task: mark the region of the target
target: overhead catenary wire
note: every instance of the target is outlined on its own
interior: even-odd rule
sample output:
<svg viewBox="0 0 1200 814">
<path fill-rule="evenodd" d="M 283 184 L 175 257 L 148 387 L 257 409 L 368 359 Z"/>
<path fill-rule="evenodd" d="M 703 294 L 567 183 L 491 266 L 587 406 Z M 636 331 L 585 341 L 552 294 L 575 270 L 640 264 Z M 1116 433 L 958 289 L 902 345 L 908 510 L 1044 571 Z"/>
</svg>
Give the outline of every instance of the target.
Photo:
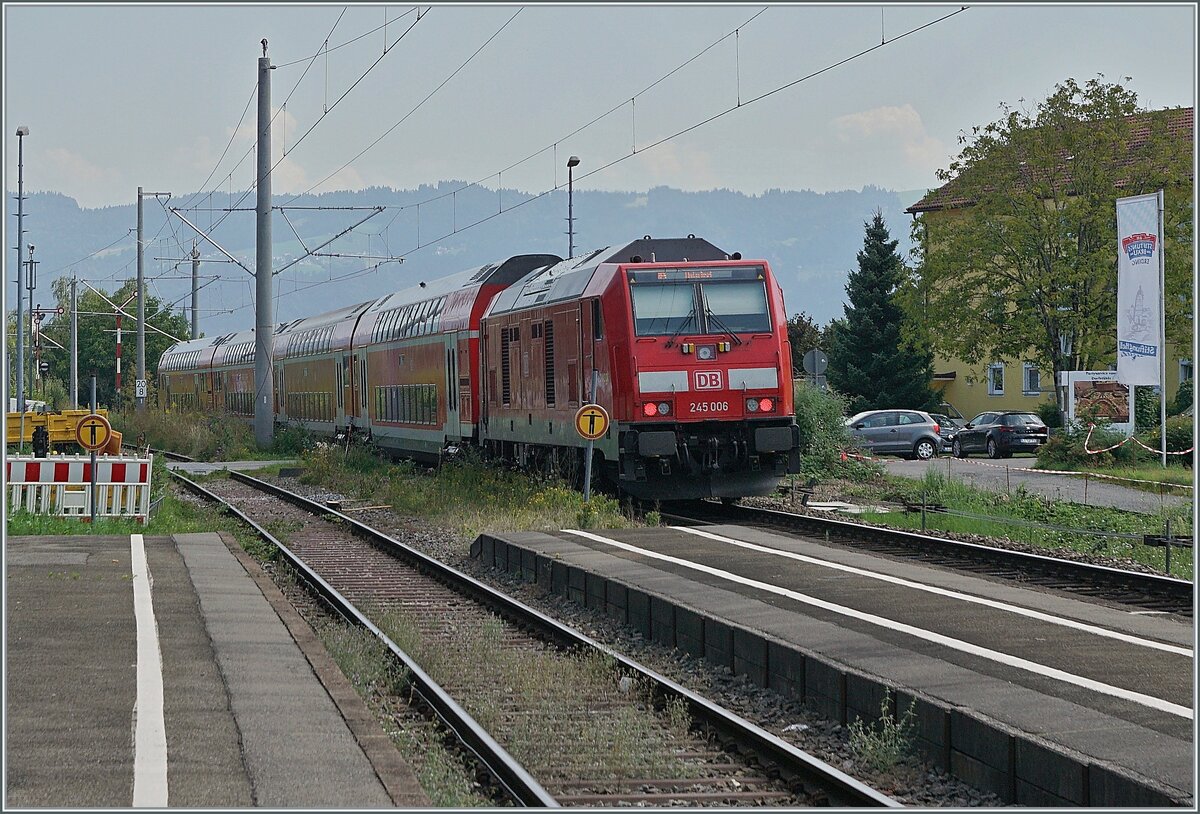
<svg viewBox="0 0 1200 814">
<path fill-rule="evenodd" d="M 737 104 L 662 138 L 636 151 L 631 151 L 576 178 L 576 182 L 589 177 L 704 126 L 733 112 L 745 109 L 751 105 L 798 84 L 821 75 L 906 37 L 942 22 L 968 9 L 966 6 L 902 33 L 883 43 L 873 45 L 838 61 Z M 499 216 L 551 194 L 559 189 L 557 185 L 499 211 L 492 213 L 464 226 L 422 243 L 418 239 L 418 245 L 399 256 L 404 256 L 489 221 Z M 405 206 L 400 209 L 416 206 L 419 213 L 419 205 L 451 194 L 445 193 L 436 198 Z"/>
<path fill-rule="evenodd" d="M 580 176 L 578 180 L 589 177 L 612 167 L 630 158 L 660 146 L 670 141 L 700 128 L 736 111 L 741 110 L 778 93 L 819 76 L 909 36 L 945 21 L 967 10 L 969 7 L 964 6 L 926 23 L 914 27 L 888 40 L 871 46 L 805 75 L 778 86 L 747 100 L 738 99 L 735 104 L 715 114 L 659 139 L 644 147 L 633 150 Z M 555 192 L 560 188 L 556 182 L 555 186 L 527 198 L 462 226 L 457 226 L 447 233 L 423 242 L 418 238 L 417 244 L 411 249 L 398 255 L 403 257 L 452 236 L 473 228 Z M 315 282 L 302 288 L 287 292 L 283 296 L 361 275 L 378 269 L 378 264 L 339 277 Z M 736 28 L 690 59 L 642 90 L 638 95 L 652 88 L 720 42 L 736 34 Z M 475 184 L 469 184 L 451 192 L 447 192 L 417 203 L 398 207 L 400 211 L 415 207 L 419 214 L 419 207 L 423 204 L 432 202 L 451 195 Z M 306 192 L 292 197 L 285 204 L 294 201 L 326 181 L 362 155 L 361 153 L 332 174 L 311 187 Z M 596 122 L 623 106 L 625 102 L 620 104 L 569 134 L 565 139 Z M 738 28 L 743 27 L 763 13 L 763 8 Z M 548 147 L 531 154 L 530 158 L 547 151 Z M 529 159 L 525 158 L 505 169 L 510 169 Z M 383 134 L 385 136 L 401 123 L 403 119 Z M 231 310 L 235 312 L 249 306 L 243 305 Z M 382 136 L 365 149 L 373 147 L 383 136 Z M 556 147 L 559 142 L 555 141 L 551 147 Z M 393 222 L 400 212 L 388 223 Z"/>
<path fill-rule="evenodd" d="M 407 204 L 399 209 L 428 204 L 456 194 L 471 187 L 479 185 L 485 180 L 516 168 L 549 150 L 556 149 L 558 145 L 598 123 L 622 108 L 627 104 L 632 104 L 636 107 L 636 100 L 732 36 L 739 30 L 751 24 L 768 9 L 764 7 L 734 29 L 728 32 L 633 95 L 629 99 L 625 99 L 551 143 L 495 172 L 481 177 L 475 181 L 461 186 L 453 190 L 433 196 L 413 204 Z M 335 172 L 301 194 L 306 194 L 347 166 L 363 154 L 361 153 Z M 381 232 L 390 227 L 398 216 L 398 211 Z M 559 189 L 556 176 L 554 189 Z M 556 157 L 554 164 L 557 172 L 558 162 Z M 637 152 L 635 142 L 633 152 Z M 378 140 L 367 148 L 373 147 Z"/>
<path fill-rule="evenodd" d="M 379 143 L 404 122 L 414 114 L 459 73 L 512 23 L 523 9 L 519 9 L 506 21 L 483 43 L 419 102 L 379 136 L 352 158 L 334 171 L 312 185 L 304 191 L 293 196 L 284 203 L 285 206 L 307 194 L 328 181 L 361 157 Z"/>
</svg>

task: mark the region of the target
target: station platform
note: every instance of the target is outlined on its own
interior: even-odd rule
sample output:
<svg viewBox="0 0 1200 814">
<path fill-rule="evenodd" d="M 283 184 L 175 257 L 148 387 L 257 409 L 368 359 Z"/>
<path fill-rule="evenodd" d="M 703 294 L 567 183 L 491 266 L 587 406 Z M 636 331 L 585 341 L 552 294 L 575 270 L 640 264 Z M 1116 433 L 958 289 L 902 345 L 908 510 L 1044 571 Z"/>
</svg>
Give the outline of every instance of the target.
<svg viewBox="0 0 1200 814">
<path fill-rule="evenodd" d="M 931 762 L 1010 803 L 1037 806 L 1194 806 L 1193 624 L 1190 619 L 1147 614 L 1000 581 L 742 527 L 706 526 L 482 535 L 472 545 L 473 557 L 616 619 L 650 639 L 700 657 L 802 701 L 824 716 L 841 723 L 878 718 L 882 700 L 890 693 L 893 713 L 912 707 L 916 713 L 915 746 Z"/>
<path fill-rule="evenodd" d="M 159 537 L 95 536 L 9 537 L 6 550 L 7 662 L 5 808 L 252 807 L 356 808 L 413 807 L 430 805 L 414 775 L 305 622 L 237 543 L 213 532 Z"/>
</svg>

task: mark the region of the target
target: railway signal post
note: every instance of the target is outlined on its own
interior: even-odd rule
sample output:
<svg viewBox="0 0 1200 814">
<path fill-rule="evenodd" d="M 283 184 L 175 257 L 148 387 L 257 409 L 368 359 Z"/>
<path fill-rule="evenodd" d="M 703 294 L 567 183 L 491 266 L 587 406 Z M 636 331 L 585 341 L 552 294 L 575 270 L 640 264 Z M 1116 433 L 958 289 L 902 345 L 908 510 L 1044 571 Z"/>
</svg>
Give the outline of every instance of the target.
<svg viewBox="0 0 1200 814">
<path fill-rule="evenodd" d="M 575 416 L 575 426 L 580 436 L 587 440 L 585 464 L 584 485 L 584 497 L 585 503 L 590 501 L 590 492 L 594 441 L 602 436 L 607 432 L 609 424 L 609 417 L 607 411 L 601 406 L 595 403 L 597 385 L 598 371 L 594 368 L 592 373 L 589 403 L 580 407 Z"/>
</svg>

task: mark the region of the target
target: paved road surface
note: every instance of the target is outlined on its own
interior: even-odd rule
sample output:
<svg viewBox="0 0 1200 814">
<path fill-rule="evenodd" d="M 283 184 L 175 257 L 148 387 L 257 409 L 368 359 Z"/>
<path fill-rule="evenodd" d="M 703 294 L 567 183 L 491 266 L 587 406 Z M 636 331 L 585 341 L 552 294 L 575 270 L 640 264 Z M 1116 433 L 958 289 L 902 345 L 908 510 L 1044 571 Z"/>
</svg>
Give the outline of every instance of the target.
<svg viewBox="0 0 1200 814">
<path fill-rule="evenodd" d="M 1055 475 L 1026 471 L 1036 466 L 1036 458 L 1022 456 L 998 461 L 974 458 L 958 459 L 947 454 L 928 461 L 912 461 L 891 457 L 881 457 L 890 473 L 919 479 L 931 468 L 974 486 L 994 490 L 1003 490 L 1023 484 L 1028 491 L 1056 499 L 1096 506 L 1106 506 L 1142 512 L 1155 512 L 1165 506 L 1188 506 L 1192 499 L 1192 490 L 1173 488 L 1161 494 L 1131 488 L 1112 481 L 1094 477 L 1083 478 L 1077 476 Z"/>
</svg>

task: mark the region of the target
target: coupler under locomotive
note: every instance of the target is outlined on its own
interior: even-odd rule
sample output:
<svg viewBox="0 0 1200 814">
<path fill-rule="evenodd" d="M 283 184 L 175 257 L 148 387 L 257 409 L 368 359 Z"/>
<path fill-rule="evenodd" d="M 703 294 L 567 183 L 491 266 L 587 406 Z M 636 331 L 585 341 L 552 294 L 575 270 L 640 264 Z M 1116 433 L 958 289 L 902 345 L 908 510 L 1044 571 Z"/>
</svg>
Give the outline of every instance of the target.
<svg viewBox="0 0 1200 814">
<path fill-rule="evenodd" d="M 622 490 L 639 498 L 650 500 L 692 500 L 706 498 L 730 498 L 773 493 L 783 475 L 800 472 L 799 430 L 793 419 L 761 422 L 678 424 L 646 424 L 619 432 L 619 484 Z"/>
</svg>

